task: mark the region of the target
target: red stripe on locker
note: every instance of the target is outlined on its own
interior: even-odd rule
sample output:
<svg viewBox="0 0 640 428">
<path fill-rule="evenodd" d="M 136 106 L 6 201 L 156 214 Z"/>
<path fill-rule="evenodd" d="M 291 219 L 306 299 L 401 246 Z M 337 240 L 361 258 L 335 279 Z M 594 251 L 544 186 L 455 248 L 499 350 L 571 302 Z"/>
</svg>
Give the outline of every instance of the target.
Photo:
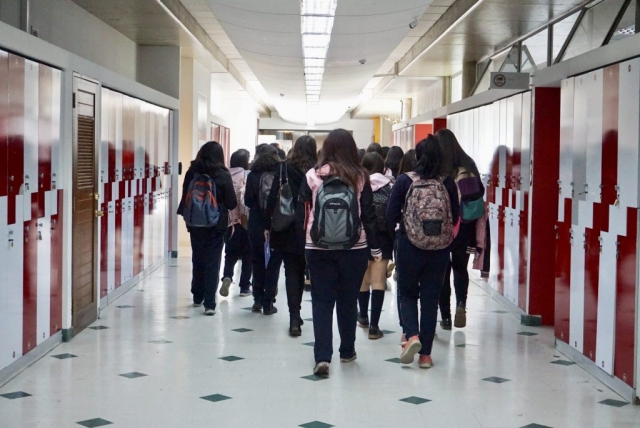
<svg viewBox="0 0 640 428">
<path fill-rule="evenodd" d="M 634 379 L 635 341 L 635 322 L 637 251 L 637 240 L 638 208 L 627 208 L 627 236 L 618 236 L 617 282 L 616 315 L 614 366 L 614 375 L 629 385 L 633 387 Z"/>
<path fill-rule="evenodd" d="M 108 293 L 108 221 L 110 214 L 109 214 L 107 194 L 106 189 L 111 188 L 111 183 L 103 185 L 103 202 L 100 208 L 104 214 L 100 221 L 100 298 L 105 297 Z"/>
<path fill-rule="evenodd" d="M 23 284 L 23 354 L 25 354 L 36 346 L 37 324 L 37 244 L 38 235 L 37 228 L 38 198 L 37 193 L 27 193 L 24 198 L 30 198 L 31 203 L 29 208 L 25 203 L 25 209 L 31 209 L 31 221 L 24 221 Z"/>
<path fill-rule="evenodd" d="M 124 192 L 124 182 L 120 182 L 119 185 L 120 199 L 116 200 L 115 225 L 115 267 L 114 271 L 115 275 L 114 288 L 118 288 L 122 283 L 122 226 L 123 208 L 124 206 L 121 198 Z"/>
<path fill-rule="evenodd" d="M 8 99 L 9 91 L 7 83 L 0 85 L 0 196 L 6 196 L 8 193 L 8 157 L 9 119 L 8 121 L 9 110 Z M 0 82 L 8 82 L 9 78 L 8 53 L 0 51 Z M 6 219 L 0 219 L 3 223 Z"/>
<path fill-rule="evenodd" d="M 9 53 L 9 118 L 11 126 L 8 142 L 8 157 L 11 161 L 7 164 L 8 180 L 8 225 L 16 224 L 16 209 L 17 197 L 20 193 L 21 187 L 24 181 L 24 96 L 25 74 L 25 59 Z"/>
<path fill-rule="evenodd" d="M 50 335 L 54 334 L 62 328 L 62 263 L 63 241 L 63 221 L 64 217 L 63 212 L 63 190 L 57 190 L 57 215 L 52 216 L 51 223 L 51 290 L 50 313 Z"/>
<path fill-rule="evenodd" d="M 595 362 L 596 354 L 597 327 L 598 309 L 598 295 L 600 263 L 600 232 L 605 221 L 608 221 L 608 214 L 606 220 L 603 220 L 603 204 L 593 204 L 594 215 L 593 220 L 594 229 L 585 228 L 585 266 L 584 303 L 584 325 L 583 348 L 583 354 Z"/>
</svg>

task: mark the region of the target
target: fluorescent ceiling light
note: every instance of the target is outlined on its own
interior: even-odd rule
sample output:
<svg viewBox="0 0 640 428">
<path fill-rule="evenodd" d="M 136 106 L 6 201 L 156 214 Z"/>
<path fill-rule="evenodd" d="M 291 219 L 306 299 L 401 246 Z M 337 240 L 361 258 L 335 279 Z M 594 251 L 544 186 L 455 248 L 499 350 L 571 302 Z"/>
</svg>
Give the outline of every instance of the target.
<svg viewBox="0 0 640 428">
<path fill-rule="evenodd" d="M 325 67 L 306 67 L 305 65 L 304 70 L 305 74 L 323 74 L 325 69 L 323 68 Z"/>
<path fill-rule="evenodd" d="M 325 61 L 324 59 L 318 58 L 304 58 L 304 63 L 305 67 L 324 67 Z"/>
<path fill-rule="evenodd" d="M 334 18 L 330 18 L 325 16 L 302 16 L 302 25 L 301 30 L 302 34 L 331 34 L 331 30 L 333 29 L 333 22 Z"/>
<path fill-rule="evenodd" d="M 303 56 L 306 58 L 326 58 L 328 47 L 329 46 L 324 46 L 326 47 L 303 47 Z"/>
<path fill-rule="evenodd" d="M 301 15 L 324 15 L 335 16 L 337 5 L 337 0 L 301 0 Z"/>
<path fill-rule="evenodd" d="M 312 48 L 316 47 L 321 48 L 328 48 L 330 41 L 330 35 L 308 34 L 302 34 L 302 45 L 304 49 L 308 47 Z"/>
</svg>

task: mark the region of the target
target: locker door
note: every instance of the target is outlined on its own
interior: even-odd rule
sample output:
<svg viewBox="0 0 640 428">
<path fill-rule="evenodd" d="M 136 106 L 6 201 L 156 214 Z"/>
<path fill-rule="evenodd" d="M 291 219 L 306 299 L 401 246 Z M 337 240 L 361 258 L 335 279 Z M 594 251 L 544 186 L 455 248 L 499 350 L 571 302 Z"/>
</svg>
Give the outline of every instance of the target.
<svg viewBox="0 0 640 428">
<path fill-rule="evenodd" d="M 587 106 L 586 151 L 586 171 L 585 184 L 586 200 L 597 203 L 601 202 L 602 166 L 602 147 L 603 125 L 603 107 L 604 99 L 603 76 L 603 70 L 601 69 L 585 75 L 585 83 L 588 101 Z"/>
<path fill-rule="evenodd" d="M 589 119 L 588 115 L 589 93 L 588 89 L 589 75 L 575 77 L 574 96 L 574 112 L 572 158 L 573 166 L 573 170 L 574 196 L 577 201 L 585 201 L 587 188 L 586 183 L 587 148 Z M 572 223 L 577 224 L 580 220 L 575 216 Z M 578 214 L 577 210 L 574 214 Z"/>
<path fill-rule="evenodd" d="M 526 192 L 530 191 L 531 171 L 531 100 L 532 96 L 530 91 L 522 95 L 521 129 L 520 144 L 521 149 L 520 172 L 520 176 L 517 183 L 521 191 Z"/>
<path fill-rule="evenodd" d="M 500 264 L 498 246 L 499 216 L 499 210 L 497 205 L 490 203 L 489 206 L 489 213 L 490 235 L 491 242 L 490 275 L 490 284 L 494 289 L 498 289 L 498 276 L 500 272 Z"/>
<path fill-rule="evenodd" d="M 102 87 L 101 110 L 101 136 L 99 170 L 99 200 L 100 208 L 105 215 L 101 217 L 99 223 L 100 233 L 99 237 L 100 241 L 100 281 L 99 285 L 101 298 L 107 296 L 108 292 L 108 232 L 109 212 L 108 205 L 110 192 L 109 173 L 109 161 L 110 129 L 111 111 L 110 107 L 111 97 L 110 98 L 111 91 Z"/>
<path fill-rule="evenodd" d="M 572 199 L 561 199 L 563 217 L 556 225 L 555 292 L 556 296 L 555 309 L 555 336 L 564 342 L 569 343 L 570 320 L 571 266 L 571 215 Z"/>
<path fill-rule="evenodd" d="M 617 262 L 616 258 L 617 246 L 617 235 L 602 231 L 600 239 L 601 250 L 599 268 L 599 282 L 597 316 L 597 329 L 596 352 L 595 361 L 598 367 L 613 376 L 613 364 L 615 336 L 616 292 L 616 280 Z"/>
<path fill-rule="evenodd" d="M 96 217 L 103 214 L 98 211 L 97 189 L 96 138 L 96 107 L 99 103 L 99 88 L 97 84 L 77 77 L 74 80 L 74 90 L 76 101 L 74 112 L 74 149 L 73 230 L 72 259 L 72 323 L 74 336 L 97 319 L 99 295 L 96 282 L 96 264 L 97 226 Z"/>
<path fill-rule="evenodd" d="M 108 233 L 107 231 L 107 294 L 111 292 L 116 288 L 115 267 L 116 241 L 116 236 L 115 232 L 116 226 L 116 202 L 112 200 L 107 203 L 108 211 L 106 214 Z"/>
<path fill-rule="evenodd" d="M 572 224 L 571 233 L 571 262 L 570 285 L 570 325 L 569 344 L 581 352 L 583 351 L 584 325 L 584 291 L 585 269 L 585 258 L 584 241 L 585 227 Z"/>
<path fill-rule="evenodd" d="M 61 122 L 61 101 L 62 79 L 61 70 L 52 69 L 52 78 L 51 119 L 51 247 L 51 269 L 50 328 L 50 336 L 62 329 L 62 278 L 63 230 L 63 203 L 64 193 L 60 179 L 62 169 L 60 152 L 61 148 L 60 132 Z"/>
<path fill-rule="evenodd" d="M 506 207 L 505 210 L 506 215 L 505 226 L 504 265 L 504 296 L 517 306 L 518 304 L 518 295 L 519 289 L 518 285 L 519 259 L 519 229 L 516 209 Z"/>
<path fill-rule="evenodd" d="M 619 99 L 618 152 L 618 161 L 619 195 L 618 199 L 620 207 L 638 207 L 638 160 L 639 156 L 638 139 L 638 117 L 640 117 L 640 106 L 638 99 L 640 92 L 640 59 L 635 59 L 620 64 L 619 88 L 620 92 Z"/>
<path fill-rule="evenodd" d="M 574 78 L 570 78 L 562 82 L 561 95 L 561 118 L 560 141 L 560 163 L 559 168 L 560 204 L 559 221 L 563 221 L 564 216 L 562 212 L 564 205 L 563 200 L 569 198 L 573 198 L 573 155 L 574 133 Z"/>
</svg>

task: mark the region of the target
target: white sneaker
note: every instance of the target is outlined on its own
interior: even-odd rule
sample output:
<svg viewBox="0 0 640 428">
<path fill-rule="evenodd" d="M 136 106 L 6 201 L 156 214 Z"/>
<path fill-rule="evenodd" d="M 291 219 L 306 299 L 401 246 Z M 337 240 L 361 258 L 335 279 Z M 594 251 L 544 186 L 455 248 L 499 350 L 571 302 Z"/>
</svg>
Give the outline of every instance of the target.
<svg viewBox="0 0 640 428">
<path fill-rule="evenodd" d="M 229 294 L 229 288 L 231 284 L 231 279 L 227 277 L 223 278 L 222 283 L 220 290 L 220 295 L 226 298 Z"/>
<path fill-rule="evenodd" d="M 206 310 L 205 308 L 204 314 L 208 316 L 212 316 L 216 314 L 216 310 L 211 308 L 207 308 Z"/>
<path fill-rule="evenodd" d="M 329 375 L 329 363 L 327 362 L 320 362 L 315 365 L 315 366 L 313 371 L 314 375 L 321 376 L 325 376 Z"/>
<path fill-rule="evenodd" d="M 203 304 L 203 302 L 199 302 L 199 303 L 194 302 L 193 305 L 193 307 L 201 307 Z"/>
</svg>

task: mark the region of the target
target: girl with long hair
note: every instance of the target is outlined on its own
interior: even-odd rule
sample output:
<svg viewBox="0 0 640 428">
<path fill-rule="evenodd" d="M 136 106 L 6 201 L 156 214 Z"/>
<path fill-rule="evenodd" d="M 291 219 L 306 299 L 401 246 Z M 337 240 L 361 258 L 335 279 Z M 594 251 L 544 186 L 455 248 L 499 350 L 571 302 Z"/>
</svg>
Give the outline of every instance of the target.
<svg viewBox="0 0 640 428">
<path fill-rule="evenodd" d="M 385 159 L 385 167 L 391 171 L 393 178 L 397 178 L 400 165 L 400 163 L 403 159 L 404 153 L 401 147 L 397 146 L 392 146 L 394 147 L 390 147 L 387 155 Z"/>
<path fill-rule="evenodd" d="M 216 304 L 215 297 L 217 289 L 223 244 L 223 239 L 228 223 L 228 212 L 238 206 L 231 176 L 224 165 L 224 154 L 222 146 L 214 141 L 209 141 L 203 145 L 185 175 L 183 186 L 183 191 L 177 214 L 183 215 L 186 203 L 187 191 L 192 180 L 199 175 L 208 175 L 214 182 L 217 198 L 216 202 L 218 206 L 220 215 L 217 224 L 212 227 L 187 227 L 190 237 L 192 252 L 192 277 L 191 290 L 193 297 L 193 307 L 201 307 L 204 303 L 205 315 L 215 315 Z"/>
<path fill-rule="evenodd" d="M 451 331 L 452 325 L 458 328 L 464 328 L 466 324 L 466 306 L 469 283 L 468 265 L 470 254 L 475 252 L 476 244 L 476 228 L 479 220 L 460 222 L 459 231 L 452 245 L 451 252 L 451 261 L 448 266 L 445 276 L 439 304 L 442 320 L 440 324 L 443 329 Z M 443 153 L 443 171 L 453 178 L 456 184 L 460 178 L 475 178 L 482 191 L 481 198 L 484 194 L 484 187 L 480 179 L 480 175 L 474 160 L 463 150 L 453 132 L 447 129 L 442 129 L 435 133 Z M 451 274 L 453 270 L 453 282 L 456 298 L 456 306 L 455 317 L 452 324 L 451 304 Z"/>
<path fill-rule="evenodd" d="M 313 323 L 315 339 L 314 350 L 315 362 L 314 375 L 328 375 L 333 351 L 332 341 L 333 309 L 336 305 L 337 318 L 341 341 L 339 352 L 341 362 L 350 362 L 356 359 L 355 342 L 357 318 L 357 296 L 367 266 L 369 254 L 376 260 L 382 259 L 378 240 L 372 191 L 366 170 L 360 165 L 356 144 L 351 134 L 342 128 L 330 132 L 324 144 L 317 168 L 308 171 L 299 194 L 299 209 L 306 209 L 306 257 L 311 276 Z"/>
<path fill-rule="evenodd" d="M 245 194 L 245 204 L 249 209 L 248 227 L 251 246 L 251 256 L 253 267 L 253 291 L 254 303 L 252 309 L 256 313 L 261 311 L 265 315 L 271 315 L 277 313 L 277 308 L 273 304 L 277 291 L 280 267 L 282 262 L 282 254 L 277 250 L 271 248 L 268 264 L 265 253 L 265 243 L 268 238 L 268 233 L 270 226 L 270 219 L 265 206 L 261 206 L 261 201 L 266 202 L 265 192 L 269 192 L 271 183 L 267 181 L 272 178 L 278 168 L 280 161 L 276 147 L 265 144 L 258 149 L 247 180 Z M 269 188 L 265 188 L 268 182 Z"/>
<path fill-rule="evenodd" d="M 290 320 L 288 333 L 292 336 L 300 336 L 303 322 L 300 315 L 301 305 L 304 288 L 306 264 L 305 253 L 304 211 L 297 213 L 298 217 L 286 230 L 278 232 L 271 231 L 271 246 L 282 254 L 284 265 L 286 289 Z M 297 139 L 287 159 L 276 171 L 267 205 L 269 214 L 273 212 L 278 200 L 281 182 L 289 184 L 293 200 L 297 201 L 301 185 L 305 179 L 306 172 L 313 168 L 317 161 L 316 140 L 310 136 L 306 135 Z"/>
<path fill-rule="evenodd" d="M 383 334 L 379 326 L 379 322 L 385 295 L 388 262 L 392 258 L 393 242 L 393 231 L 389 232 L 386 227 L 386 210 L 392 187 L 391 179 L 383 174 L 385 168 L 384 161 L 379 154 L 373 152 L 365 155 L 363 159 L 362 164 L 369 174 L 369 180 L 372 188 L 376 219 L 378 229 L 377 234 L 383 259 L 376 261 L 370 256 L 367 269 L 364 276 L 358 297 L 359 308 L 358 323 L 364 328 L 369 328 L 368 337 L 373 340 L 382 338 Z M 371 317 L 369 322 L 368 312 L 371 299 Z"/>
<path fill-rule="evenodd" d="M 403 347 L 399 362 L 406 364 L 413 362 L 415 354 L 419 352 L 419 368 L 430 368 L 433 363 L 431 354 L 437 320 L 438 301 L 449 259 L 450 243 L 453 239 L 453 225 L 457 224 L 459 208 L 457 189 L 453 179 L 442 174 L 442 153 L 437 139 L 430 135 L 417 146 L 416 153 L 419 160 L 413 172 L 400 175 L 394 185 L 387 209 L 387 219 L 390 229 L 400 222 L 397 254 L 398 282 L 402 322 L 407 340 Z M 416 237 L 428 240 L 428 245 L 419 245 L 426 242 L 416 242 Z M 418 310 L 418 300 L 420 300 L 420 314 Z"/>
</svg>

